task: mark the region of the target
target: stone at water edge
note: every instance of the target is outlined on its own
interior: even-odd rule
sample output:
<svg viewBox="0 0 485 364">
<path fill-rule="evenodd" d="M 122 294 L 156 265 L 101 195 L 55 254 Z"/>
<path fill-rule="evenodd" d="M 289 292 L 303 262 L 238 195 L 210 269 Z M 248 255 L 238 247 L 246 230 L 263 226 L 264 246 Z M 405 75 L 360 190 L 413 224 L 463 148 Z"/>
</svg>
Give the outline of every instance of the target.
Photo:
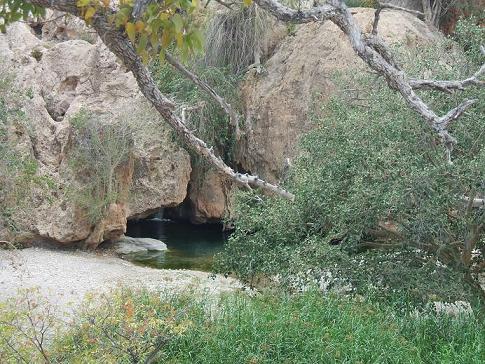
<svg viewBox="0 0 485 364">
<path fill-rule="evenodd" d="M 114 246 L 116 253 L 123 255 L 133 253 L 152 251 L 163 251 L 167 250 L 166 244 L 159 240 L 154 239 L 150 238 L 136 238 L 125 236 L 123 236 L 120 240 L 116 242 Z"/>
</svg>

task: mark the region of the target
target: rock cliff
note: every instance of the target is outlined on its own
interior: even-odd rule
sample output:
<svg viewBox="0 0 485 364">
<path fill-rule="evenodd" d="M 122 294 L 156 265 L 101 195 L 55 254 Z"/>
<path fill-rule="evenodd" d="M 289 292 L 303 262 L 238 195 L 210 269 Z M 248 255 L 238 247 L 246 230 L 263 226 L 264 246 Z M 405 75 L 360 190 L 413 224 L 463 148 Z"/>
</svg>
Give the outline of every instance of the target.
<svg viewBox="0 0 485 364">
<path fill-rule="evenodd" d="M 279 45 L 273 55 L 265 64 L 265 72 L 258 74 L 254 72 L 248 74 L 241 88 L 242 97 L 246 115 L 245 138 L 237 154 L 238 161 L 243 169 L 259 175 L 273 182 L 278 181 L 287 164 L 295 155 L 299 136 L 312 127 L 309 116 L 312 104 L 326 101 L 334 92 L 333 76 L 336 71 L 341 71 L 352 67 L 357 72 L 363 72 L 367 67 L 359 57 L 354 53 L 346 36 L 331 22 L 299 25 L 295 32 L 284 39 Z M 414 46 L 416 42 L 436 39 L 437 35 L 421 21 L 408 13 L 387 10 L 382 12 L 378 33 L 390 44 L 403 43 L 408 46 Z M 371 31 L 374 13 L 373 9 L 356 8 L 351 10 L 364 31 Z"/>
<path fill-rule="evenodd" d="M 23 106 L 29 123 L 27 130 L 15 130 L 10 137 L 24 153 L 31 155 L 39 166 L 39 173 L 50 178 L 54 186 L 46 195 L 33 191 L 31 210 L 25 225 L 26 240 L 44 239 L 64 244 L 81 243 L 95 248 L 102 240 L 119 237 L 126 230 L 126 219 L 145 217 L 163 207 L 173 207 L 185 202 L 178 212 L 198 223 L 220 220 L 230 209 L 229 183 L 212 171 L 192 170 L 188 153 L 174 142 L 170 131 L 140 95 L 135 80 L 106 48 L 97 36 L 79 20 L 50 14 L 52 21 L 28 25 L 21 23 L 11 26 L 5 35 L 0 35 L 0 68 L 14 75 L 16 87 L 29 95 L 29 101 Z M 312 104 L 327 100 L 335 89 L 332 79 L 333 72 L 352 68 L 361 73 L 366 67 L 354 53 L 345 35 L 331 22 L 299 25 L 285 37 L 281 37 L 282 27 L 277 28 L 279 42 L 272 50 L 263 66 L 263 72 L 249 71 L 240 89 L 245 115 L 243 127 L 245 134 L 237 149 L 235 163 L 243 170 L 250 171 L 273 182 L 279 180 L 288 163 L 295 155 L 299 136 L 311 128 L 310 115 Z M 82 183 L 69 164 L 73 134 L 72 119 L 83 109 L 91 110 L 99 119 L 100 124 L 116 120 L 129 127 L 133 134 L 134 147 L 128 160 L 116 168 L 115 175 L 122 197 L 107 208 L 103 217 L 94 222 L 87 219 L 82 208 L 71 201 L 66 190 Z M 402 43 L 412 47 L 416 42 L 433 40 L 439 36 L 411 14 L 386 10 L 382 13 L 379 27 L 380 33 L 389 43 Z M 365 31 L 370 31 L 373 16 L 373 9 L 353 9 L 354 15 Z M 0 220 L 0 241 L 2 236 Z"/>
<path fill-rule="evenodd" d="M 184 200 L 191 171 L 189 154 L 173 142 L 169 131 L 150 108 L 139 93 L 136 83 L 131 73 L 127 73 L 97 37 L 78 20 L 60 18 L 43 26 L 18 23 L 11 26 L 5 35 L 0 35 L 0 69 L 14 77 L 13 87 L 27 94 L 29 100 L 23 106 L 29 131 L 19 130 L 10 134 L 19 138 L 16 148 L 21 145 L 24 154 L 30 154 L 39 166 L 39 175 L 46 176 L 52 181 L 50 188 L 29 200 L 29 216 L 22 221 L 23 240 L 47 240 L 63 244 L 80 243 L 95 248 L 102 240 L 119 237 L 126 229 L 127 218 L 147 215 L 161 207 L 178 205 Z M 90 110 L 102 124 L 117 120 L 129 126 L 133 134 L 134 147 L 129 160 L 116 168 L 116 182 L 121 197 L 106 209 L 104 216 L 93 222 L 87 219 L 83 210 L 71 199 L 67 190 L 81 182 L 68 163 L 71 152 L 72 119 L 82 109 Z M 18 220 L 23 218 L 17 210 Z"/>
</svg>

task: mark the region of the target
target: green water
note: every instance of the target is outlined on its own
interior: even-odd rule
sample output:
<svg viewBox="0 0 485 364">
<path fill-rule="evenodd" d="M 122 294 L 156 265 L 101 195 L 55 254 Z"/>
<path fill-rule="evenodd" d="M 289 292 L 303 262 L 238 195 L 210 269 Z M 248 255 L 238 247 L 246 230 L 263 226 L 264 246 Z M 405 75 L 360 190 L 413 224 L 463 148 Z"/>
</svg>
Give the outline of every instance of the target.
<svg viewBox="0 0 485 364">
<path fill-rule="evenodd" d="M 206 271 L 210 271 L 212 266 L 213 256 L 222 249 L 225 238 L 221 225 L 195 225 L 182 222 L 178 222 L 162 219 L 152 219 L 150 220 L 141 220 L 134 222 L 129 222 L 126 235 L 133 237 L 144 237 L 157 239 L 163 241 L 168 247 L 168 251 L 158 252 L 151 252 L 130 254 L 126 257 L 137 264 L 163 269 L 186 269 Z"/>
</svg>

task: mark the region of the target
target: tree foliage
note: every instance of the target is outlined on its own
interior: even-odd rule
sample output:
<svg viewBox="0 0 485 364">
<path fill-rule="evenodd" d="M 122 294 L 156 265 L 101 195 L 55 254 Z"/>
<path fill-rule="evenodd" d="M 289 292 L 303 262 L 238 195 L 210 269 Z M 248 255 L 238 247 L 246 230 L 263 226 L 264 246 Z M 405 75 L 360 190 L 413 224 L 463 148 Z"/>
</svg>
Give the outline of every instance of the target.
<svg viewBox="0 0 485 364">
<path fill-rule="evenodd" d="M 369 76 L 339 75 L 336 80 L 340 89 L 357 91 L 338 93 L 330 102 L 315 108 L 315 129 L 302 139 L 300 156 L 293 169 L 287 185 L 297 196 L 294 203 L 246 194 L 239 197 L 236 229 L 219 261 L 219 272 L 231 271 L 248 280 L 261 275 L 285 274 L 290 278 L 299 272 L 317 267 L 318 275 L 327 270 L 353 285 L 378 283 L 396 260 L 399 274 L 389 274 L 383 285 L 413 290 L 411 282 L 418 283 L 413 273 L 424 267 L 424 287 L 433 285 L 433 277 L 441 281 L 441 293 L 449 298 L 462 291 L 459 283 L 453 286 L 456 291 L 445 289 L 453 285 L 443 277 L 452 278 L 451 270 L 466 272 L 483 263 L 484 231 L 485 209 L 473 209 L 463 200 L 463 196 L 485 196 L 485 140 L 481 132 L 485 126 L 483 92 L 477 107 L 452 128 L 460 140 L 453 166 L 443 164 L 443 152 L 435 135 L 420 123 L 404 103 L 383 84 Z M 477 64 L 465 61 L 461 53 L 449 52 L 453 45 L 448 43 L 431 48 L 420 48 L 414 53 L 403 52 L 402 58 L 407 60 L 407 68 L 411 73 L 425 72 L 445 79 L 458 72 L 466 73 Z M 428 97 L 431 104 L 439 110 L 445 110 L 454 99 L 433 91 Z M 368 250 L 377 246 L 398 254 L 376 253 Z"/>
<path fill-rule="evenodd" d="M 113 22 L 118 27 L 124 30 L 132 43 L 136 46 L 136 50 L 146 62 L 150 58 L 150 54 L 159 53 L 159 57 L 163 60 L 165 50 L 173 45 L 185 58 L 191 53 L 202 50 L 203 40 L 198 25 L 193 16 L 199 6 L 199 0 L 171 0 L 160 2 L 151 2 L 138 14 L 134 17 L 134 0 L 122 0 L 119 5 L 119 9 L 108 16 L 109 21 Z M 85 20 L 89 24 L 98 12 L 112 12 L 109 0 L 78 0 L 77 4 Z"/>
<path fill-rule="evenodd" d="M 137 51 L 144 60 L 148 61 L 150 54 L 157 52 L 163 60 L 164 50 L 173 45 L 185 56 L 201 50 L 203 45 L 202 37 L 197 23 L 194 19 L 194 15 L 199 7 L 199 0 L 169 0 L 161 2 L 150 2 L 138 15 L 133 17 L 135 0 L 121 0 L 114 10 L 111 0 L 77 0 L 76 4 L 79 10 L 80 15 L 88 24 L 94 21 L 97 14 L 106 15 L 109 21 L 120 29 L 124 30 L 129 39 L 135 44 Z M 45 9 L 23 0 L 0 0 L 0 31 L 6 32 L 6 25 L 22 19 L 26 20 L 30 17 L 44 16 Z"/>
<path fill-rule="evenodd" d="M 29 19 L 29 17 L 41 16 L 45 15 L 45 8 L 32 4 L 23 0 L 0 0 L 0 31 L 4 33 L 8 24 L 15 22 L 22 19 L 25 21 Z"/>
</svg>

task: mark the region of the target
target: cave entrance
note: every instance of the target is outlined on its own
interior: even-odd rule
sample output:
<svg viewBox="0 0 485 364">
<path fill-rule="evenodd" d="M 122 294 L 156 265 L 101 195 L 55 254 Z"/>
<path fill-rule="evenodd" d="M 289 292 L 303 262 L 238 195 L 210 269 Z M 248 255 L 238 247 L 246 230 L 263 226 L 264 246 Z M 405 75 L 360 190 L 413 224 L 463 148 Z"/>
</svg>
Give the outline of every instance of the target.
<svg viewBox="0 0 485 364">
<path fill-rule="evenodd" d="M 228 236 L 228 233 L 223 231 L 223 224 L 193 224 L 187 221 L 165 218 L 165 214 L 163 208 L 160 211 L 143 219 L 128 221 L 126 235 L 135 238 L 151 238 L 163 241 L 168 247 L 168 251 L 136 253 L 127 258 L 138 264 L 163 269 L 186 269 L 206 271 L 210 271 L 212 267 L 214 254 L 222 250 L 224 243 Z"/>
</svg>

